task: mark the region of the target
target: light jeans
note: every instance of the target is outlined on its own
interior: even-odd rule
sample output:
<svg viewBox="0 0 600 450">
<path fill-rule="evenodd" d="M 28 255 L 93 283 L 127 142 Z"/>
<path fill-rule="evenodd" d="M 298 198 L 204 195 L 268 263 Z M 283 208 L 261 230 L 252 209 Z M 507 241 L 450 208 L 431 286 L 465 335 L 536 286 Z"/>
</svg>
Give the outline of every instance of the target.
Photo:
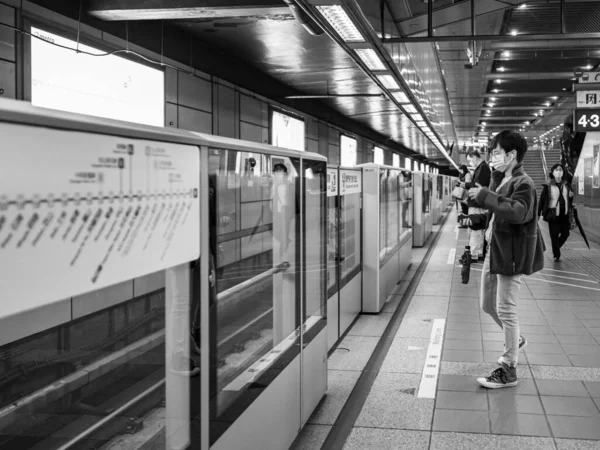
<svg viewBox="0 0 600 450">
<path fill-rule="evenodd" d="M 470 251 L 472 258 L 476 259 L 483 255 L 484 251 L 485 229 L 475 230 L 469 229 L 469 241 Z M 474 207 L 469 207 L 468 212 L 469 215 L 480 214 L 484 214 L 488 211 L 485 209 Z"/>
<path fill-rule="evenodd" d="M 490 273 L 490 253 L 488 248 L 482 271 L 480 301 L 481 309 L 492 317 L 497 324 L 504 330 L 504 352 L 502 356 L 503 361 L 509 366 L 516 367 L 518 363 L 519 343 L 520 332 L 519 323 L 517 312 L 517 299 L 523 279 L 522 274 L 511 276 L 500 275 Z"/>
</svg>

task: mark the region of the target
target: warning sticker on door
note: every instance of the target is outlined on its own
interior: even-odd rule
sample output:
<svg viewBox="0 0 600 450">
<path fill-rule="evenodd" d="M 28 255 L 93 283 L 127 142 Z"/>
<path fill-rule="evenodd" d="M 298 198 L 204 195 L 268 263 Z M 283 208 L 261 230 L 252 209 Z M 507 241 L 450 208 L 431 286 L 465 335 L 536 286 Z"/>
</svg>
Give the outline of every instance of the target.
<svg viewBox="0 0 600 450">
<path fill-rule="evenodd" d="M 0 129 L 2 138 L 0 176 L 0 288 L 3 315 L 9 315 L 197 259 L 199 254 L 199 148 L 191 146 L 2 123 Z"/>
</svg>

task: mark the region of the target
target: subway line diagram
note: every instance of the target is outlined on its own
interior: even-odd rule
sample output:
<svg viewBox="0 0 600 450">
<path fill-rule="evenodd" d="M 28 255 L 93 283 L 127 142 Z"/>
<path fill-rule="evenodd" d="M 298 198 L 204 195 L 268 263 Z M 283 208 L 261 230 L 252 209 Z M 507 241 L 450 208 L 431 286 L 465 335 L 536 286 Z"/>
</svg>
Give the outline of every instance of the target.
<svg viewBox="0 0 600 450">
<path fill-rule="evenodd" d="M 198 258 L 199 254 L 199 147 L 162 142 L 138 140 L 110 136 L 1 123 L 0 208 L 0 292 L 3 292 L 2 307 L 4 314 L 14 313 L 157 271 Z"/>
</svg>

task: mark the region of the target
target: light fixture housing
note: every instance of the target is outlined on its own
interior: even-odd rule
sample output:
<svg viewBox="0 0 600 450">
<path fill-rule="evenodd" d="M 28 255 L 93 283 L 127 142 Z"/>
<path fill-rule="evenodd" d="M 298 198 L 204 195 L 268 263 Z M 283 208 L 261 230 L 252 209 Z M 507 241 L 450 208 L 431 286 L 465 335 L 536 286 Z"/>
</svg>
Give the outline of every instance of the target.
<svg viewBox="0 0 600 450">
<path fill-rule="evenodd" d="M 362 48 L 360 49 L 356 49 L 354 50 L 364 64 L 371 70 L 377 70 L 381 71 L 386 69 L 386 67 L 379 57 L 377 53 L 374 49 L 366 48 Z"/>
<path fill-rule="evenodd" d="M 395 79 L 392 75 L 388 74 L 385 74 L 381 75 L 377 75 L 377 77 L 382 84 L 388 89 L 400 89 L 400 87 Z"/>
<path fill-rule="evenodd" d="M 364 42 L 365 39 L 349 16 L 341 5 L 319 5 L 315 7 L 319 12 L 340 37 L 340 38 L 346 42 Z"/>
<path fill-rule="evenodd" d="M 392 92 L 392 96 L 400 103 L 410 103 L 410 101 L 408 97 L 405 92 L 399 91 L 397 92 Z"/>
</svg>

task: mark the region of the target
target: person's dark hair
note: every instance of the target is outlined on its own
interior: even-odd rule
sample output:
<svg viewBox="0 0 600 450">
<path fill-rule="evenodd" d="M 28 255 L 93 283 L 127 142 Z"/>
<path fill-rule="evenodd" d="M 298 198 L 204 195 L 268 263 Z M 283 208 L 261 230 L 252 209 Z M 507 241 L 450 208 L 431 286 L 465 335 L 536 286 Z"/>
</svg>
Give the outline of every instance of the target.
<svg viewBox="0 0 600 450">
<path fill-rule="evenodd" d="M 468 167 L 464 164 L 463 164 L 459 166 L 459 174 L 464 177 L 469 171 Z"/>
<path fill-rule="evenodd" d="M 469 150 L 467 154 L 467 156 L 472 157 L 476 157 L 481 158 L 481 154 L 478 149 L 474 149 Z"/>
<path fill-rule="evenodd" d="M 556 163 L 558 164 L 554 164 L 550 170 L 548 176 L 550 180 L 554 180 L 554 176 L 553 173 L 556 168 L 560 167 L 563 171 L 563 176 L 562 180 L 566 180 L 568 174 L 565 168 L 561 163 Z"/>
<path fill-rule="evenodd" d="M 287 168 L 284 164 L 280 163 L 278 163 L 273 166 L 273 172 L 283 172 L 287 173 L 288 172 Z"/>
<path fill-rule="evenodd" d="M 507 153 L 514 150 L 517 152 L 517 161 L 518 163 L 522 162 L 527 151 L 528 147 L 526 139 L 519 133 L 511 130 L 503 130 L 494 136 L 490 145 L 490 152 L 492 152 L 498 145 Z"/>
</svg>

